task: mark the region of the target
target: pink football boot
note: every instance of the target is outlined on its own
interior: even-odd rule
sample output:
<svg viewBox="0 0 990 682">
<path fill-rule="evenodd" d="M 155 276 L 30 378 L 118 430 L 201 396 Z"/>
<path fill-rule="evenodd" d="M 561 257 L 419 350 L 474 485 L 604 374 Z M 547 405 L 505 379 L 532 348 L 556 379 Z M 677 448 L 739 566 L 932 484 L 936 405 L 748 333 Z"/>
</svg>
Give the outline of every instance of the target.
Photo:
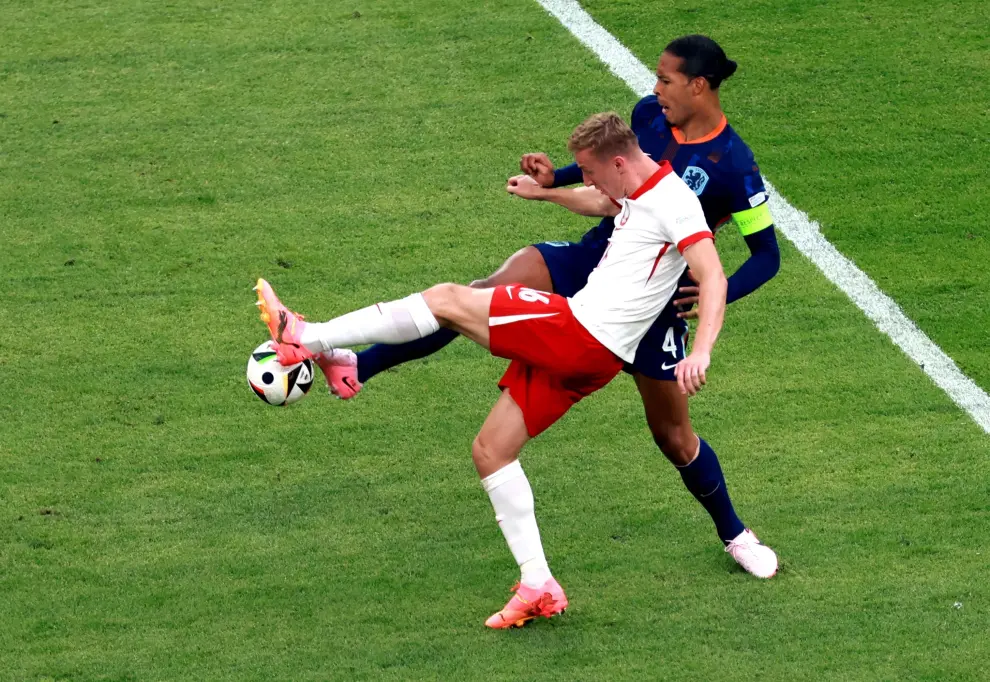
<svg viewBox="0 0 990 682">
<path fill-rule="evenodd" d="M 486 620 L 485 625 L 495 629 L 503 629 L 522 626 L 540 616 L 549 618 L 564 611 L 568 605 L 568 600 L 563 590 L 557 581 L 551 577 L 538 589 L 530 588 L 517 583 L 512 589 L 515 593 L 506 606 Z"/>
<path fill-rule="evenodd" d="M 291 365 L 299 363 L 314 356 L 301 342 L 301 336 L 306 324 L 301 316 L 287 309 L 280 301 L 267 281 L 259 279 L 254 289 L 257 293 L 258 300 L 256 305 L 260 307 L 260 317 L 268 326 L 272 339 L 277 345 L 276 349 L 278 362 L 283 365 Z"/>
<path fill-rule="evenodd" d="M 343 400 L 351 399 L 361 391 L 363 385 L 358 381 L 357 362 L 357 356 L 349 349 L 335 349 L 334 350 L 317 354 L 314 358 L 326 378 L 329 391 L 333 396 Z"/>
</svg>

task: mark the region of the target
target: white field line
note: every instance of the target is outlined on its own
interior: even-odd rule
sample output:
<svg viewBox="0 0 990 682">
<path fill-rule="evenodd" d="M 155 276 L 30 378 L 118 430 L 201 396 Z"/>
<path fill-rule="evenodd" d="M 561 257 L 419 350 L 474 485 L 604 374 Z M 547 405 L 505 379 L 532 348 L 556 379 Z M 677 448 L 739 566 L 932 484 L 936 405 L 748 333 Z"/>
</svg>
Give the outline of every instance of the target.
<svg viewBox="0 0 990 682">
<path fill-rule="evenodd" d="M 958 405 L 986 432 L 990 435 L 990 396 L 959 370 L 954 361 L 917 327 L 891 298 L 881 291 L 871 279 L 823 237 L 819 225 L 789 203 L 765 180 L 775 224 L 803 255 L 813 262 L 827 278 L 849 297 L 883 333 L 887 335 Z M 610 71 L 621 79 L 640 97 L 651 93 L 655 81 L 654 73 L 585 11 L 576 0 L 535 0 L 547 11 L 558 20 L 583 44 L 595 53 Z"/>
</svg>

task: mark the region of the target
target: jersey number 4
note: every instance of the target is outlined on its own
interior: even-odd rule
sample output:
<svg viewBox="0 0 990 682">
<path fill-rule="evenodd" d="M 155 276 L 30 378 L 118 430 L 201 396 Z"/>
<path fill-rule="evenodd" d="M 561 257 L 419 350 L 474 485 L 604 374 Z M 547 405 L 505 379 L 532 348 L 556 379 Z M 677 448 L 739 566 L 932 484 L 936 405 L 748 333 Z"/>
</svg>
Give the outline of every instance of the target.
<svg viewBox="0 0 990 682">
<path fill-rule="evenodd" d="M 676 359 L 678 356 L 678 348 L 675 341 L 675 328 L 670 326 L 667 330 L 662 346 L 662 351 L 671 353 Z"/>
</svg>

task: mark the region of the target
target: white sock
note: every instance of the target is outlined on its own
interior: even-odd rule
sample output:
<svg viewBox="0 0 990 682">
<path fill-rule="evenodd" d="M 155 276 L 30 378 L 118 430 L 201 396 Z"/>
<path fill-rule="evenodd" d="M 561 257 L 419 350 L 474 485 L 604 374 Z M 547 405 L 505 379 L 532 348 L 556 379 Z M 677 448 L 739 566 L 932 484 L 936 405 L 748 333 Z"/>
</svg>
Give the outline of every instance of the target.
<svg viewBox="0 0 990 682">
<path fill-rule="evenodd" d="M 496 514 L 496 518 L 512 553 L 521 569 L 521 583 L 529 588 L 539 589 L 551 576 L 543 549 L 535 516 L 535 505 L 532 490 L 520 463 L 516 460 L 482 480 L 482 484 L 489 496 Z"/>
<path fill-rule="evenodd" d="M 325 352 L 336 348 L 375 343 L 397 344 L 419 339 L 438 331 L 440 326 L 421 293 L 417 293 L 400 300 L 373 305 L 341 316 L 324 323 L 307 323 L 301 338 L 303 345 L 314 353 Z"/>
</svg>

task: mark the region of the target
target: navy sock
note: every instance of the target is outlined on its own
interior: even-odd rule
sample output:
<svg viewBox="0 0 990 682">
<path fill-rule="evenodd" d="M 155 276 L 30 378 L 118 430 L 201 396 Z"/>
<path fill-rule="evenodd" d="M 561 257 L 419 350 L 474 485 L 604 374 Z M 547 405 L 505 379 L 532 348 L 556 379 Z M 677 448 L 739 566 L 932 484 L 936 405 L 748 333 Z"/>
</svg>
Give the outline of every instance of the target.
<svg viewBox="0 0 990 682">
<path fill-rule="evenodd" d="M 735 512 L 728 493 L 723 473 L 715 452 L 703 439 L 700 439 L 700 450 L 698 456 L 687 466 L 677 468 L 686 487 L 709 513 L 715 524 L 719 536 L 726 544 L 744 531 L 745 527 Z"/>
<path fill-rule="evenodd" d="M 441 328 L 440 330 L 426 337 L 410 342 L 392 345 L 386 344 L 375 344 L 357 354 L 358 360 L 358 381 L 364 383 L 377 374 L 391 368 L 409 361 L 422 358 L 439 351 L 455 339 L 460 334 L 448 328 Z"/>
</svg>

